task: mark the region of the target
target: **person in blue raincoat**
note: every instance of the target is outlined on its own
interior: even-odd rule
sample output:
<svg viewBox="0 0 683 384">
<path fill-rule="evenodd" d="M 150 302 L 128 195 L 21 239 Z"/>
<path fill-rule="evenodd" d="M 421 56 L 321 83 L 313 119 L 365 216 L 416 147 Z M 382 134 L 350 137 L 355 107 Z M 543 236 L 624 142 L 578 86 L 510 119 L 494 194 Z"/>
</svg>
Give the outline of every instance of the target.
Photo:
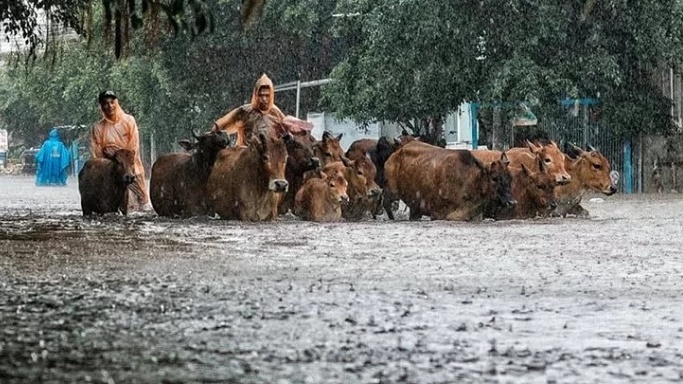
<svg viewBox="0 0 683 384">
<path fill-rule="evenodd" d="M 65 186 L 67 179 L 67 169 L 71 161 L 71 156 L 68 148 L 64 145 L 59 136 L 58 129 L 53 128 L 50 133 L 48 139 L 44 142 L 39 151 L 35 156 L 37 166 L 36 177 L 36 186 L 48 186 L 52 185 Z"/>
</svg>

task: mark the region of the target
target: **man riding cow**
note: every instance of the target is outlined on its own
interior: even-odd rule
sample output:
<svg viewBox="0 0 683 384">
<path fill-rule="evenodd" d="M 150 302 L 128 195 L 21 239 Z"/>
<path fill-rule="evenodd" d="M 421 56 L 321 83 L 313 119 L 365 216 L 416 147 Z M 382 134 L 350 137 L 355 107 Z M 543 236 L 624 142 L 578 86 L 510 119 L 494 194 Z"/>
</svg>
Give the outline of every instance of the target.
<svg viewBox="0 0 683 384">
<path fill-rule="evenodd" d="M 236 145 L 241 146 L 247 145 L 249 141 L 249 137 L 259 133 L 257 132 L 252 132 L 254 128 L 250 125 L 261 118 L 266 117 L 273 120 L 274 131 L 270 133 L 276 136 L 281 136 L 287 133 L 309 136 L 309 132 L 312 128 L 312 124 L 298 119 L 292 116 L 286 116 L 275 104 L 275 91 L 273 83 L 267 75 L 263 74 L 256 82 L 252 93 L 251 102 L 238 107 L 232 110 L 228 113 L 214 122 L 212 130 L 222 130 L 229 134 L 237 134 Z"/>
</svg>

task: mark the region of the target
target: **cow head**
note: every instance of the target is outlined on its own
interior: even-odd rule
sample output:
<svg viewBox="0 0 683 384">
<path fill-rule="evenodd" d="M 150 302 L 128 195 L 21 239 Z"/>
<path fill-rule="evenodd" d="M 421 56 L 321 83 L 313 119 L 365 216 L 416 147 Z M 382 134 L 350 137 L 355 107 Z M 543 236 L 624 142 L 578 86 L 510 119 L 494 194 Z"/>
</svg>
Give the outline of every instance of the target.
<svg viewBox="0 0 683 384">
<path fill-rule="evenodd" d="M 558 184 L 563 185 L 567 184 L 571 181 L 571 177 L 565 167 L 565 156 L 555 142 L 551 141 L 545 145 L 536 145 L 527 140 L 527 145 L 532 154 L 534 154 L 544 162 L 548 171 L 555 179 Z"/>
<path fill-rule="evenodd" d="M 511 207 L 517 204 L 517 203 L 512 194 L 512 176 L 509 169 L 509 160 L 505 152 L 503 152 L 499 160 L 494 161 L 487 167 L 481 164 L 480 161 L 473 157 L 474 161 L 482 168 L 485 169 L 494 196 L 506 207 Z"/>
<path fill-rule="evenodd" d="M 378 164 L 383 165 L 392 153 L 400 148 L 401 144 L 398 140 L 383 136 L 379 138 L 376 147 L 376 153 Z"/>
<path fill-rule="evenodd" d="M 374 164 L 368 155 L 366 155 L 358 158 L 351 163 L 349 167 L 358 178 L 364 179 L 363 190 L 368 197 L 379 197 L 382 191 L 376 182 L 376 176 L 377 170 Z"/>
<path fill-rule="evenodd" d="M 577 159 L 570 163 L 570 167 L 572 171 L 583 184 L 593 190 L 601 192 L 606 195 L 611 195 L 617 192 L 617 188 L 614 184 L 610 175 L 611 168 L 609 162 L 603 154 L 589 146 L 589 151 L 585 151 L 577 146 L 570 144 L 572 148 L 578 155 Z"/>
<path fill-rule="evenodd" d="M 225 131 L 220 130 L 216 131 L 211 131 L 203 133 L 200 135 L 193 131 L 192 134 L 197 142 L 191 145 L 196 150 L 193 156 L 194 161 L 203 169 L 209 170 L 215 161 L 219 151 L 227 147 L 230 143 L 229 137 Z"/>
<path fill-rule="evenodd" d="M 525 189 L 526 193 L 526 197 L 533 207 L 541 207 L 553 209 L 557 206 L 554 190 L 557 185 L 556 179 L 550 174 L 544 162 L 538 159 L 538 171 L 533 171 L 523 164 L 521 164 L 521 178 L 520 182 Z"/>
<path fill-rule="evenodd" d="M 251 144 L 259 154 L 261 166 L 264 176 L 268 178 L 268 190 L 278 193 L 286 193 L 289 185 L 285 178 L 285 169 L 288 156 L 285 141 L 291 140 L 291 136 L 281 139 L 269 137 L 266 133 L 262 132 L 251 140 Z"/>
<path fill-rule="evenodd" d="M 316 169 L 320 167 L 320 161 L 318 157 L 315 157 L 311 144 L 306 137 L 294 136 L 290 134 L 286 134 L 283 138 L 284 139 L 288 155 L 287 164 L 287 171 L 290 172 L 290 170 L 296 173 L 303 172 Z"/>
<path fill-rule="evenodd" d="M 136 176 L 134 168 L 135 160 L 136 156 L 135 151 L 124 149 L 118 149 L 114 154 L 112 159 L 117 165 L 119 173 L 122 177 L 121 182 L 127 185 L 131 184 L 136 181 Z"/>
<path fill-rule="evenodd" d="M 317 142 L 312 146 L 315 154 L 321 161 L 323 166 L 331 162 L 337 161 L 341 161 L 348 166 L 349 160 L 345 155 L 340 143 L 343 133 L 335 137 L 330 132 L 324 131 L 321 141 Z"/>
<path fill-rule="evenodd" d="M 329 174 L 324 172 L 324 170 L 320 172 L 320 178 L 325 181 L 328 187 L 328 200 L 334 204 L 345 204 L 349 202 L 349 198 L 347 193 L 348 183 L 344 175 L 336 170 L 328 169 Z M 343 166 L 341 163 L 336 162 L 331 164 L 337 163 Z"/>
</svg>

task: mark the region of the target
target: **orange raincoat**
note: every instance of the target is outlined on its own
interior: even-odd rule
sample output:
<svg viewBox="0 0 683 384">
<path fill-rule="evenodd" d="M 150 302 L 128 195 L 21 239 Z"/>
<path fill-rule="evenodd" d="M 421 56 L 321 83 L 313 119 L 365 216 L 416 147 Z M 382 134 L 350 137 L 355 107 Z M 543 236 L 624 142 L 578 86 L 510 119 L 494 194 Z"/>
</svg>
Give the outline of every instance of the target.
<svg viewBox="0 0 683 384">
<path fill-rule="evenodd" d="M 245 122 L 249 113 L 261 113 L 270 116 L 279 122 L 283 122 L 285 116 L 279 108 L 275 105 L 274 98 L 275 91 L 273 83 L 267 75 L 263 74 L 257 81 L 252 92 L 251 103 L 243 105 L 234 109 L 216 121 L 213 128 L 215 130 L 224 130 L 228 134 L 237 134 L 237 138 L 236 145 L 246 145 L 243 128 Z M 271 92 L 266 110 L 260 110 L 258 106 L 258 90 L 263 87 L 268 87 Z"/>
<path fill-rule="evenodd" d="M 115 104 L 114 120 L 108 119 L 100 109 L 102 119 L 93 126 L 91 133 L 91 144 L 90 149 L 92 158 L 101 158 L 105 157 L 105 152 L 113 152 L 119 149 L 124 149 L 135 151 L 136 157 L 134 166 L 134 170 L 137 176 L 136 182 L 132 187 L 133 192 L 137 195 L 140 204 L 146 204 L 149 200 L 145 185 L 145 175 L 140 153 L 139 131 L 134 117 L 125 113 L 118 104 L 118 100 L 114 100 Z"/>
</svg>

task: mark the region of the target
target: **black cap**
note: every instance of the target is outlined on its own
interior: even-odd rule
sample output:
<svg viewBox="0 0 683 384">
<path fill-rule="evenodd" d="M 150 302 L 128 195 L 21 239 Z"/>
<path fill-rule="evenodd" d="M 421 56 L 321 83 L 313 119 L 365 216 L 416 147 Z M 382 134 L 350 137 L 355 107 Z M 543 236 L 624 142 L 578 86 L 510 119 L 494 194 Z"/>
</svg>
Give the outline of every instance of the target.
<svg viewBox="0 0 683 384">
<path fill-rule="evenodd" d="M 105 90 L 100 93 L 98 97 L 98 100 L 100 104 L 104 102 L 106 98 L 110 98 L 117 99 L 117 97 L 115 93 L 113 91 L 109 90 Z"/>
</svg>

